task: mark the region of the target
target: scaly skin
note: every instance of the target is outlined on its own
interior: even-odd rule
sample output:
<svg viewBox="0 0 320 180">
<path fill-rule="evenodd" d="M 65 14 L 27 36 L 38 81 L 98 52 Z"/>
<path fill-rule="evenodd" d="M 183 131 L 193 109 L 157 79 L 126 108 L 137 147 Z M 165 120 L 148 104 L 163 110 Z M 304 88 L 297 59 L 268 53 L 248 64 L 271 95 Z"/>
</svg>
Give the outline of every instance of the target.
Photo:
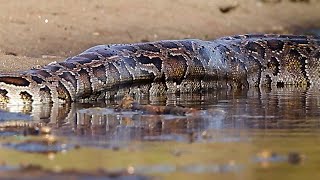
<svg viewBox="0 0 320 180">
<path fill-rule="evenodd" d="M 141 91 L 154 95 L 166 92 L 172 93 L 183 92 L 206 91 L 212 89 L 234 88 L 234 89 L 265 86 L 272 87 L 280 87 L 288 85 L 295 86 L 318 87 L 320 83 L 320 37 L 284 35 L 240 35 L 222 38 L 212 41 L 204 41 L 195 39 L 163 41 L 132 44 L 102 45 L 93 47 L 76 56 L 69 58 L 63 62 L 53 63 L 46 66 L 18 73 L 0 75 L 0 103 L 9 104 L 35 104 L 78 101 L 113 97 L 123 89 L 133 92 Z"/>
</svg>

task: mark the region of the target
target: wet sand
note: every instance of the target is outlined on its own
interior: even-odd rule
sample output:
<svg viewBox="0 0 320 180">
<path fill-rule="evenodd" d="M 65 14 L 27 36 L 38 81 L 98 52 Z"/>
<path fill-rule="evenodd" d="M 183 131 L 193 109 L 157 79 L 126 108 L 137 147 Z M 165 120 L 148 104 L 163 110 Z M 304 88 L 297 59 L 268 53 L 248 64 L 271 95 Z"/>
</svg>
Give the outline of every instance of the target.
<svg viewBox="0 0 320 180">
<path fill-rule="evenodd" d="M 222 36 L 247 33 L 294 33 L 300 30 L 320 27 L 320 2 L 316 0 L 297 1 L 293 0 L 221 0 L 212 1 L 202 0 L 133 0 L 129 1 L 121 0 L 116 1 L 108 0 L 96 0 L 90 1 L 70 0 L 44 1 L 30 0 L 26 1 L 12 0 L 0 0 L 0 57 L 1 63 L 0 72 L 6 72 L 27 69 L 39 65 L 44 65 L 50 62 L 63 60 L 67 57 L 74 55 L 94 45 L 114 43 L 128 43 L 146 41 L 153 41 L 165 39 L 179 39 L 188 38 L 213 39 Z"/>
<path fill-rule="evenodd" d="M 176 105 L 190 106 L 190 101 L 197 104 L 204 101 L 204 106 L 225 108 L 228 116 L 213 116 L 215 121 L 194 121 L 182 119 L 164 121 L 147 117 L 148 121 L 138 120 L 136 115 L 132 119 L 125 115 L 119 122 L 119 114 L 113 120 L 108 115 L 108 121 L 83 115 L 88 119 L 67 119 L 52 121 L 52 126 L 61 130 L 33 137 L 25 137 L 20 134 L 6 136 L 6 131 L 1 135 L 0 162 L 0 179 L 39 178 L 53 179 L 57 177 L 63 179 L 103 176 L 116 178 L 123 175 L 131 174 L 163 177 L 167 179 L 207 179 L 215 177 L 220 179 L 284 179 L 289 175 L 291 179 L 318 178 L 318 148 L 314 145 L 319 143 L 319 107 L 318 96 L 303 92 L 285 94 L 282 89 L 279 96 L 275 91 L 261 96 L 261 91 L 242 96 L 230 93 L 213 94 L 212 98 L 199 96 L 198 100 L 191 101 L 189 96 L 185 101 L 181 96 L 178 101 L 170 101 Z M 0 72 L 9 72 L 27 69 L 54 61 L 60 61 L 97 44 L 122 43 L 190 38 L 209 39 L 236 34 L 251 33 L 293 33 L 306 32 L 310 29 L 320 28 L 320 2 L 316 0 L 153 0 L 72 0 L 38 1 L 0 0 Z M 21 147 L 27 149 L 45 142 L 52 152 L 52 144 L 60 150 L 55 153 L 31 152 L 21 151 Z M 107 174 L 109 170 L 123 172 L 123 174 Z M 133 141 L 138 138 L 145 138 L 144 141 Z M 66 145 L 74 147 L 66 150 L 60 147 L 70 147 Z M 61 140 L 55 133 L 63 136 Z M 155 134 L 161 132 L 164 136 Z M 121 138 L 125 140 L 122 145 Z"/>
</svg>

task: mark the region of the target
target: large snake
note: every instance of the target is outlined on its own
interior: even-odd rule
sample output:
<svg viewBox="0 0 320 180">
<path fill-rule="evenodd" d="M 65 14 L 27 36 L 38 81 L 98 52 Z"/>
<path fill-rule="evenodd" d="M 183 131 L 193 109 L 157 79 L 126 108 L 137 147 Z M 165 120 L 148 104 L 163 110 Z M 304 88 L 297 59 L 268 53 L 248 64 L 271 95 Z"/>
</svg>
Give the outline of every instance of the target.
<svg viewBox="0 0 320 180">
<path fill-rule="evenodd" d="M 91 48 L 74 57 L 69 58 L 62 62 L 55 62 L 40 68 L 34 68 L 27 71 L 0 75 L 0 102 L 6 104 L 35 104 L 78 101 L 103 98 L 111 92 L 116 92 L 120 89 L 134 86 L 140 88 L 147 86 L 144 90 L 151 94 L 157 94 L 165 92 L 185 92 L 204 91 L 212 89 L 262 87 L 282 87 L 286 85 L 312 87 L 318 87 L 320 83 L 320 37 L 285 35 L 240 35 L 217 39 L 212 41 L 206 41 L 194 39 L 180 40 L 172 40 L 132 44 L 99 45 Z"/>
</svg>

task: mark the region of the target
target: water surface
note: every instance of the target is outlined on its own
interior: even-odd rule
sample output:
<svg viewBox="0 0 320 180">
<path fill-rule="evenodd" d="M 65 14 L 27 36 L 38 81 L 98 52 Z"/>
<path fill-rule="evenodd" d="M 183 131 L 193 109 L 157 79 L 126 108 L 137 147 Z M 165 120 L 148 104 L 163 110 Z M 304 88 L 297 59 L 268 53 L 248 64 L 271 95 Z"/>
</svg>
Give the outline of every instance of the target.
<svg viewBox="0 0 320 180">
<path fill-rule="evenodd" d="M 21 112 L 28 115 L 10 116 L 1 122 L 1 127 L 8 122 L 19 124 L 41 124 L 52 128 L 52 135 L 29 136 L 23 136 L 24 128 L 1 128 L 2 147 L 0 151 L 0 162 L 10 165 L 19 167 L 23 164 L 37 165 L 48 170 L 63 172 L 64 170 L 95 171 L 103 169 L 109 172 L 125 172 L 129 174 L 143 175 L 143 177 L 184 178 L 192 179 L 196 178 L 259 179 L 282 178 L 290 176 L 290 179 L 313 178 L 318 178 L 317 170 L 319 166 L 320 159 L 318 155 L 320 149 L 318 145 L 320 140 L 319 131 L 320 104 L 319 93 L 313 90 L 292 87 L 273 89 L 251 89 L 247 91 L 236 92 L 232 91 L 218 91 L 209 93 L 170 95 L 162 97 L 152 97 L 145 96 L 136 100 L 141 104 L 145 104 L 188 107 L 196 109 L 197 114 L 178 115 L 166 114 L 156 115 L 138 111 L 115 111 L 114 107 L 121 99 L 117 100 L 95 103 L 60 105 L 56 107 L 27 107 L 6 108 L 12 112 Z M 54 136 L 56 141 L 43 141 L 47 136 Z"/>
</svg>

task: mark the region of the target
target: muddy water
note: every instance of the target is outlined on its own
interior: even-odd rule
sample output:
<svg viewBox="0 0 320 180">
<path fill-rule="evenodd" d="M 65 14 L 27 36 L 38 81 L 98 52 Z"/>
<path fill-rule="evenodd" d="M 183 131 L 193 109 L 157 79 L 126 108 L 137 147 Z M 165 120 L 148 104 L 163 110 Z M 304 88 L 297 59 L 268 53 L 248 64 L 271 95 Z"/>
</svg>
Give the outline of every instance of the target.
<svg viewBox="0 0 320 180">
<path fill-rule="evenodd" d="M 254 179 L 284 178 L 290 176 L 290 179 L 317 178 L 319 165 L 320 139 L 319 131 L 320 103 L 319 92 L 308 89 L 291 87 L 276 89 L 253 89 L 239 92 L 225 91 L 197 94 L 170 95 L 165 97 L 148 97 L 138 98 L 139 104 L 145 104 L 188 107 L 194 108 L 197 113 L 181 115 L 165 114 L 157 115 L 139 111 L 115 111 L 114 107 L 120 100 L 96 103 L 61 105 L 57 107 L 7 107 L 8 112 L 1 112 L 1 126 L 8 124 L 40 125 L 50 127 L 52 132 L 41 135 L 27 131 L 25 127 L 13 128 L 2 128 L 1 135 L 0 161 L 4 166 L 0 173 L 0 177 L 10 176 L 6 173 L 22 176 L 22 172 L 31 173 L 23 169 L 25 164 L 35 166 L 39 168 L 31 177 L 48 176 L 53 173 L 60 177 L 72 177 L 85 178 L 84 172 L 92 172 L 103 170 L 109 173 L 89 175 L 92 177 L 110 177 L 109 172 L 118 173 L 117 178 L 133 178 L 140 179 L 156 177 L 172 178 L 208 178 L 217 177 L 221 178 Z M 75 170 L 75 174 L 65 174 L 70 169 Z M 19 115 L 13 111 L 23 111 Z"/>
</svg>

